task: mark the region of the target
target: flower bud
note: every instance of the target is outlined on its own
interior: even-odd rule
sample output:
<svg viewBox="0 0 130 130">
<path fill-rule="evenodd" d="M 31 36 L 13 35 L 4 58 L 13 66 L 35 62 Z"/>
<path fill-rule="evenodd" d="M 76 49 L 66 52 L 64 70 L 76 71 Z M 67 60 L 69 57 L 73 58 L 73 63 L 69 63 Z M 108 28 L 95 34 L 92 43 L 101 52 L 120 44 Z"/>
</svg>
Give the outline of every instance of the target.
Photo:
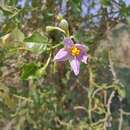
<svg viewBox="0 0 130 130">
<path fill-rule="evenodd" d="M 69 27 L 67 20 L 63 19 L 62 19 L 59 25 L 63 30 L 67 31 Z"/>
<path fill-rule="evenodd" d="M 47 26 L 46 29 L 47 32 L 49 32 L 55 29 L 54 28 L 53 26 Z"/>
</svg>

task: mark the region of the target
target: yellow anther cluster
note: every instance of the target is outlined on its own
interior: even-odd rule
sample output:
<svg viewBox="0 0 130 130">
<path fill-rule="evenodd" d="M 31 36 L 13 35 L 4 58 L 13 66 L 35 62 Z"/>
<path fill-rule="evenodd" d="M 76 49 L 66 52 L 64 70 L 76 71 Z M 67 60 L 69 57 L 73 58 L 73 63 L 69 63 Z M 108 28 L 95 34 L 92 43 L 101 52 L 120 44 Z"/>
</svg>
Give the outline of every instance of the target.
<svg viewBox="0 0 130 130">
<path fill-rule="evenodd" d="M 72 47 L 71 50 L 71 55 L 74 56 L 78 56 L 80 53 L 80 49 L 79 49 L 76 47 Z"/>
</svg>

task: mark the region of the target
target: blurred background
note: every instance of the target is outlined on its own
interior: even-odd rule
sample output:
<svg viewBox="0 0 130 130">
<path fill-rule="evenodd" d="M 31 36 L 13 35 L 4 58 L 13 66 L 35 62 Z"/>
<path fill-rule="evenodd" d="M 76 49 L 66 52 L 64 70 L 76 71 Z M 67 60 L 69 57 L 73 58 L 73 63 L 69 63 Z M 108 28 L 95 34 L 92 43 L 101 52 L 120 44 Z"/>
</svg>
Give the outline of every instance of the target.
<svg viewBox="0 0 130 130">
<path fill-rule="evenodd" d="M 0 130 L 130 130 L 130 25 L 130 0 L 0 0 Z M 63 47 L 63 41 L 64 35 L 58 30 L 53 28 L 57 27 L 63 29 L 63 24 L 61 27 L 61 22 L 64 18 L 68 21 L 70 34 L 75 42 L 80 42 L 89 48 L 88 52 L 89 57 L 88 64 L 81 64 L 80 69 L 80 74 L 76 77 L 71 70 L 69 62 L 63 62 L 55 63 L 53 59 L 58 50 Z M 51 30 L 45 29 L 50 26 Z"/>
</svg>

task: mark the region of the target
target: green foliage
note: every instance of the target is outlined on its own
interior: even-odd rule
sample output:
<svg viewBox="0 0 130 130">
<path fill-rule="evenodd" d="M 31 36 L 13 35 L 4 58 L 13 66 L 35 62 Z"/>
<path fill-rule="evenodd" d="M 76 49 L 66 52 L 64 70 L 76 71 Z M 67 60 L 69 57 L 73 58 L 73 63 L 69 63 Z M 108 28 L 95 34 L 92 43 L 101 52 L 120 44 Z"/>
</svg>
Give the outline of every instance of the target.
<svg viewBox="0 0 130 130">
<path fill-rule="evenodd" d="M 12 32 L 12 37 L 15 41 L 16 42 L 23 42 L 23 41 L 25 37 L 23 32 L 20 32 L 22 31 L 17 28 L 15 28 Z"/>
<path fill-rule="evenodd" d="M 38 68 L 38 66 L 36 64 L 32 63 L 31 64 L 27 64 L 23 65 L 22 70 L 21 79 L 25 80 L 30 79 L 32 79 L 36 72 Z"/>
<path fill-rule="evenodd" d="M 31 36 L 24 39 L 25 44 L 26 48 L 33 52 L 34 53 L 40 54 L 41 53 L 47 50 L 48 40 L 49 39 L 45 36 L 40 35 L 38 32 L 34 32 Z"/>
<path fill-rule="evenodd" d="M 111 0 L 100 0 L 101 4 L 105 6 L 109 6 L 111 4 Z"/>
</svg>

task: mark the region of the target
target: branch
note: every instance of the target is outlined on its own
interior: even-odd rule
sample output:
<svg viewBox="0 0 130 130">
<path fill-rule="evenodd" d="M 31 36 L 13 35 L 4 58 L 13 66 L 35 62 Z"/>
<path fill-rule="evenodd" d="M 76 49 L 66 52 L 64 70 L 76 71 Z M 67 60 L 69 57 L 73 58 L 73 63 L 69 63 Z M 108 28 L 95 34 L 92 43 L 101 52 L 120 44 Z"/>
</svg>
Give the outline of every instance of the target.
<svg viewBox="0 0 130 130">
<path fill-rule="evenodd" d="M 118 130 L 122 130 L 123 120 L 123 110 L 121 109 L 119 110 L 120 112 L 119 125 Z"/>
</svg>

